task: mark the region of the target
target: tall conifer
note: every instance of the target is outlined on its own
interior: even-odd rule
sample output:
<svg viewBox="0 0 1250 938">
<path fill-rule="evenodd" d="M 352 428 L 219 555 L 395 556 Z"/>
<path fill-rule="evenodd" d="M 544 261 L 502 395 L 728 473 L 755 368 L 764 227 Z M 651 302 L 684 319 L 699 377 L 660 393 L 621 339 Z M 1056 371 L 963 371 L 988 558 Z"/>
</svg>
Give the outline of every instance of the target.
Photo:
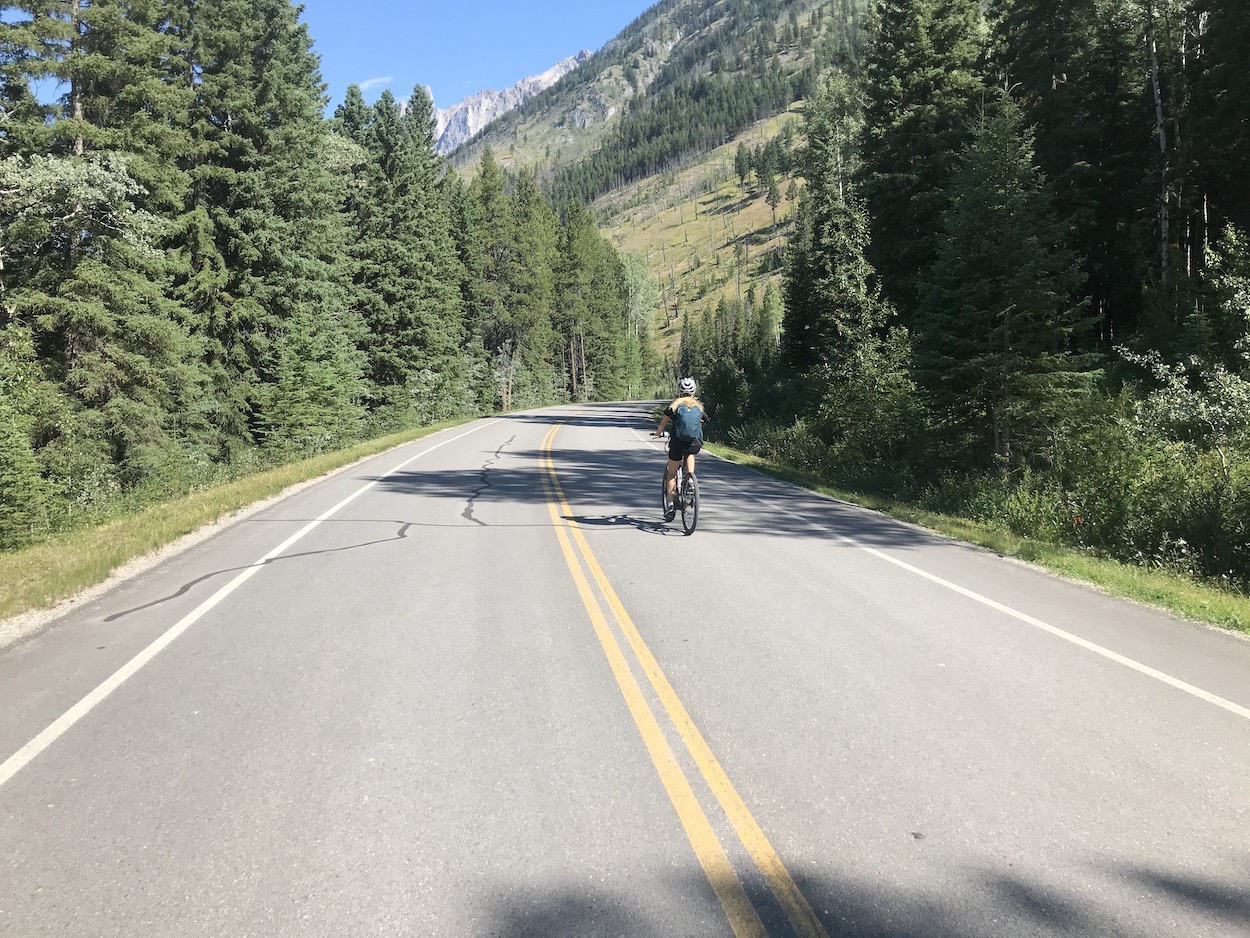
<svg viewBox="0 0 1250 938">
<path fill-rule="evenodd" d="M 941 215 L 948 203 L 947 189 L 954 171 L 956 155 L 968 138 L 968 127 L 983 90 L 979 67 L 986 38 L 980 0 L 883 0 L 879 6 L 880 32 L 865 61 L 867 106 L 860 191 L 872 219 L 872 258 L 887 294 L 908 321 L 916 308 L 919 280 L 936 255 Z"/>
<path fill-rule="evenodd" d="M 1142 208 L 1153 197 L 1147 189 L 1153 143 L 1143 107 L 1142 30 L 1124 4 L 1102 0 L 998 0 L 991 6 L 995 30 L 994 65 L 1020 101 L 1026 123 L 1036 128 L 1036 157 L 1054 190 L 1056 211 L 1071 233 L 1071 245 L 1085 259 L 1091 307 L 1099 322 L 1098 339 L 1105 347 L 1125 341 L 1136 332 L 1142 312 L 1142 284 L 1149 247 Z"/>
<path fill-rule="evenodd" d="M 349 426 L 359 414 L 359 368 L 352 351 L 356 334 L 338 261 L 346 245 L 333 184 L 324 167 L 326 142 L 321 112 L 324 100 L 318 62 L 297 10 L 284 0 L 183 0 L 187 71 L 183 78 L 195 91 L 191 112 L 193 140 L 187 163 L 193 184 L 178 227 L 186 272 L 179 291 L 205 341 L 216 393 L 213 417 L 224 447 L 244 442 L 263 430 L 266 440 L 285 443 L 280 419 L 285 363 L 292 360 L 281 345 L 321 349 L 320 365 L 330 374 L 343 375 L 335 394 L 319 400 L 328 424 Z"/>
<path fill-rule="evenodd" d="M 1065 395 L 1088 388 L 1089 360 L 1071 353 L 1071 335 L 1082 323 L 1085 304 L 1075 297 L 1083 278 L 1075 257 L 1064 247 L 1063 230 L 1054 214 L 1051 193 L 1033 159 L 1033 134 L 1024 127 L 1019 107 L 1005 92 L 980 120 L 952 184 L 950 206 L 942 219 L 946 235 L 924 290 L 917 356 L 921 377 L 950 425 L 962 432 L 971 465 L 988 465 L 992 456 L 1003 471 L 1020 465 L 1021 443 L 1063 405 Z"/>
<path fill-rule="evenodd" d="M 186 432 L 189 403 L 195 396 L 194 347 L 188 338 L 183 313 L 167 296 L 168 270 L 158 250 L 165 232 L 153 210 L 168 206 L 179 187 L 179 176 L 144 128 L 177 121 L 178 109 L 159 93 L 163 49 L 159 24 L 146 16 L 148 7 L 102 0 L 92 4 L 26 3 L 1 26 L 0 63 L 6 83 L 15 88 L 35 81 L 56 82 L 64 94 L 53 108 L 20 109 L 9 118 L 2 213 L 12 260 L 4 269 L 11 316 L 32 327 L 40 368 L 52 392 L 37 431 L 41 459 L 48 473 L 90 488 L 76 493 L 87 500 L 107 492 L 109 485 L 135 483 L 165 465 Z M 154 100 L 140 102 L 131 89 L 147 88 Z M 37 121 L 38 127 L 21 128 L 22 121 Z"/>
</svg>

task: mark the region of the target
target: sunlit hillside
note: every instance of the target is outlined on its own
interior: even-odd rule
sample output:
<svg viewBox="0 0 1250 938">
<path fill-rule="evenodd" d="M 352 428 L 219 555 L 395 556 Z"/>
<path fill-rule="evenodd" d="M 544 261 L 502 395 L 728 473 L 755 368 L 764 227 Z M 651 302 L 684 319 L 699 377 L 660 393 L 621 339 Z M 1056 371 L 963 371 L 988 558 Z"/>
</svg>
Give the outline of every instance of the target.
<svg viewBox="0 0 1250 938">
<path fill-rule="evenodd" d="M 683 170 L 654 176 L 601 197 L 595 204 L 605 234 L 619 250 L 641 254 L 661 289 L 661 304 L 657 312 L 655 334 L 659 350 L 665 358 L 676 353 L 684 313 L 696 319 L 723 298 L 740 298 L 754 287 L 758 295 L 769 284 L 779 286 L 781 257 L 790 232 L 795 200 L 783 199 L 774 214 L 754 174 L 741 186 L 733 162 L 739 142 L 755 148 L 778 136 L 786 122 L 801 123 L 801 104 L 786 113 L 759 122 L 738 137 Z M 778 183 L 783 194 L 789 190 L 791 180 L 801 187 L 801 181 L 784 175 Z"/>
</svg>

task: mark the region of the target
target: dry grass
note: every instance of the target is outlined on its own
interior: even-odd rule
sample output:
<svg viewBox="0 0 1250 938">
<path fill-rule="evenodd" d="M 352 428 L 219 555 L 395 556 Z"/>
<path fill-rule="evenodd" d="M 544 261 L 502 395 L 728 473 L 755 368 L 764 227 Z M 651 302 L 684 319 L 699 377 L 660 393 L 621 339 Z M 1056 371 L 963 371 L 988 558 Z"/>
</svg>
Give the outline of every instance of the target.
<svg viewBox="0 0 1250 938">
<path fill-rule="evenodd" d="M 645 256 L 651 276 L 664 288 L 663 306 L 657 317 L 656 340 L 661 355 L 673 355 L 679 343 L 682 314 L 688 312 L 695 322 L 705 309 L 714 308 L 721 298 L 736 298 L 754 284 L 758 293 L 766 283 L 779 284 L 779 272 L 760 273 L 761 261 L 784 250 L 795 205 L 785 201 L 778 207 L 774 231 L 772 210 L 752 181 L 744 192 L 734 171 L 734 158 L 739 141 L 753 148 L 780 134 L 786 121 L 797 120 L 798 105 L 789 112 L 758 122 L 733 140 L 680 171 L 658 175 L 605 195 L 594 204 L 606 235 L 618 250 Z M 748 256 L 740 271 L 735 245 L 744 244 Z M 779 180 L 783 195 L 789 184 L 789 177 Z"/>
</svg>

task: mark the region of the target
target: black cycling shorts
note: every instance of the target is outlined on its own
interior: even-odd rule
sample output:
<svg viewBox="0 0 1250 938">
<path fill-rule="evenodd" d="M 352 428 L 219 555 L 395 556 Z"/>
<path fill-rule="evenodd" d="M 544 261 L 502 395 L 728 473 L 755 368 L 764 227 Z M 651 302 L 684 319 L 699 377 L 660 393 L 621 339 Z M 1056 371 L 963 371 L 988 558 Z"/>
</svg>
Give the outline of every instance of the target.
<svg viewBox="0 0 1250 938">
<path fill-rule="evenodd" d="M 682 439 L 670 437 L 668 449 L 668 458 L 673 461 L 681 461 L 687 456 L 696 454 L 700 452 L 703 444 L 703 440 L 693 439 Z"/>
</svg>

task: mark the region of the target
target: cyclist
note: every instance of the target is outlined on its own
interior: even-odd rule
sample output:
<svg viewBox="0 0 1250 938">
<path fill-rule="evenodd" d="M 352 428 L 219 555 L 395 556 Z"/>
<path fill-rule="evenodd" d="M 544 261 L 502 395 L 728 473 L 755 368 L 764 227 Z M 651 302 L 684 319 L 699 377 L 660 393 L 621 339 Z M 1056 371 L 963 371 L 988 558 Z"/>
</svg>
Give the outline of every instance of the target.
<svg viewBox="0 0 1250 938">
<path fill-rule="evenodd" d="M 705 408 L 695 396 L 696 384 L 692 377 L 683 377 L 678 384 L 680 396 L 665 409 L 659 425 L 652 435 L 659 438 L 671 422 L 673 426 L 670 437 L 666 478 L 668 508 L 665 513 L 665 522 L 672 521 L 676 511 L 676 474 L 683 458 L 687 475 L 695 472 L 695 455 L 701 450 L 703 442 L 703 424 L 706 420 Z"/>
</svg>

